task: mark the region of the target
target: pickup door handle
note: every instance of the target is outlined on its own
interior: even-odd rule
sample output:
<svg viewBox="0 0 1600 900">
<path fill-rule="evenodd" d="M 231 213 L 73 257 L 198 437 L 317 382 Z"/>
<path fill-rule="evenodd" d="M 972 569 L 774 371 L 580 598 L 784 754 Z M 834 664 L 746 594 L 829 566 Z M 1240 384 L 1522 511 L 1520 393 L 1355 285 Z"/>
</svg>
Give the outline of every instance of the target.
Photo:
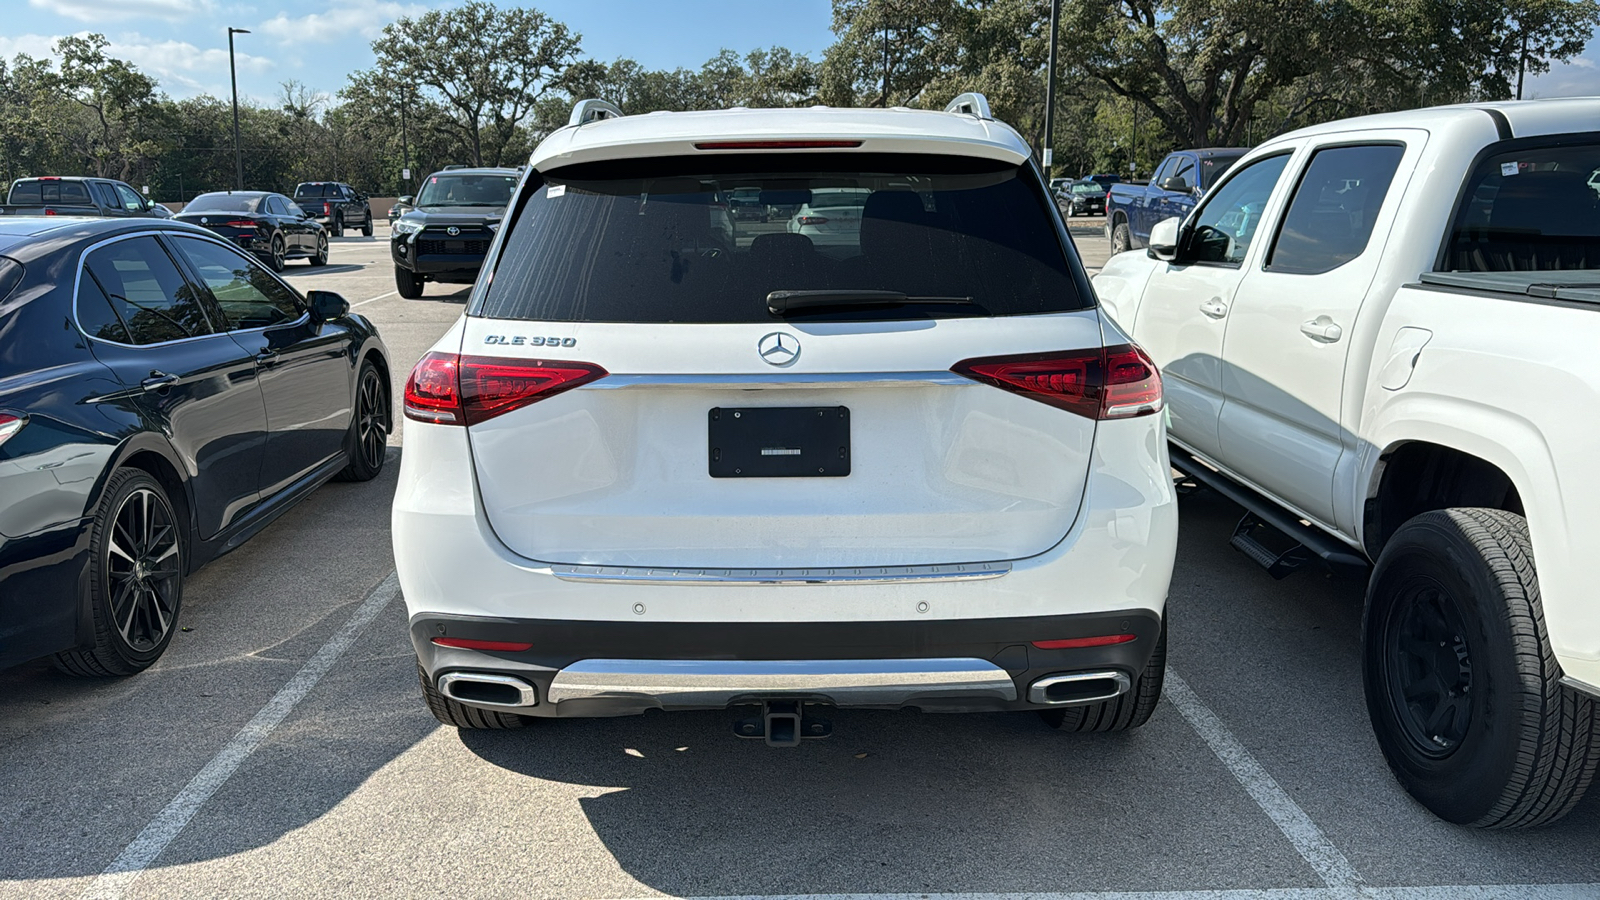
<svg viewBox="0 0 1600 900">
<path fill-rule="evenodd" d="M 1213 319 L 1221 319 L 1226 316 L 1228 309 L 1227 304 L 1223 303 L 1220 298 L 1213 298 L 1199 305 L 1200 311 L 1205 315 Z"/>
<path fill-rule="evenodd" d="M 278 350 L 264 349 L 255 354 L 254 358 L 258 366 L 266 367 L 276 364 L 278 357 Z"/>
<path fill-rule="evenodd" d="M 1303 334 L 1320 343 L 1334 343 L 1342 338 L 1342 328 L 1326 316 L 1320 316 L 1315 319 L 1302 323 L 1300 329 Z"/>
<path fill-rule="evenodd" d="M 146 391 L 158 391 L 171 386 L 179 380 L 179 376 L 152 370 L 149 377 L 141 381 L 141 388 Z"/>
</svg>

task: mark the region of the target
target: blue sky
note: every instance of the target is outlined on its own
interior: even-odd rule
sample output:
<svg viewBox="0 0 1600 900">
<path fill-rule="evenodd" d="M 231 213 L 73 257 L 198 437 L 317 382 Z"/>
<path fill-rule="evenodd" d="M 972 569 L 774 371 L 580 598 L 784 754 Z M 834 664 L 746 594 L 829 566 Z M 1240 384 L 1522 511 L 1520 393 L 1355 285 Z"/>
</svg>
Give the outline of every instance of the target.
<svg viewBox="0 0 1600 900">
<path fill-rule="evenodd" d="M 114 53 L 160 79 L 163 90 L 176 97 L 228 94 L 227 26 L 244 27 L 254 33 L 237 37 L 240 95 L 270 102 L 283 81 L 294 78 L 330 95 L 343 85 L 348 72 L 372 65 L 371 40 L 394 18 L 452 4 L 449 0 L 278 0 L 272 3 L 225 0 L 3 0 L 9 24 L 0 35 L 0 55 L 48 55 L 56 37 L 95 30 L 109 36 Z M 532 4 L 582 33 L 585 53 L 605 61 L 626 55 L 655 68 L 696 67 L 724 47 L 742 51 L 779 44 L 816 57 L 831 41 L 829 0 L 541 0 Z M 1600 95 L 1600 41 L 1594 41 L 1585 56 L 1529 81 L 1526 96 Z"/>
</svg>

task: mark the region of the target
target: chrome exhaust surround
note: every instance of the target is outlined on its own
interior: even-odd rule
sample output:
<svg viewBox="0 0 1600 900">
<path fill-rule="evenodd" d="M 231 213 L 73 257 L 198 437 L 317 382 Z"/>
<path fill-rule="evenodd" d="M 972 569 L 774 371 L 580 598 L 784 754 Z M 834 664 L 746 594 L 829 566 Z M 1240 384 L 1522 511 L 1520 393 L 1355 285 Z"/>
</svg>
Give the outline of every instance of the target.
<svg viewBox="0 0 1600 900">
<path fill-rule="evenodd" d="M 515 677 L 495 674 L 456 671 L 439 676 L 437 683 L 438 690 L 451 699 L 473 706 L 502 709 L 514 709 L 538 705 L 537 689 L 527 682 Z"/>
<path fill-rule="evenodd" d="M 1112 670 L 1097 672 L 1083 672 L 1047 675 L 1036 680 L 1028 689 L 1027 698 L 1030 703 L 1054 706 L 1085 705 L 1113 699 L 1131 690 L 1131 679 L 1121 671 Z"/>
</svg>

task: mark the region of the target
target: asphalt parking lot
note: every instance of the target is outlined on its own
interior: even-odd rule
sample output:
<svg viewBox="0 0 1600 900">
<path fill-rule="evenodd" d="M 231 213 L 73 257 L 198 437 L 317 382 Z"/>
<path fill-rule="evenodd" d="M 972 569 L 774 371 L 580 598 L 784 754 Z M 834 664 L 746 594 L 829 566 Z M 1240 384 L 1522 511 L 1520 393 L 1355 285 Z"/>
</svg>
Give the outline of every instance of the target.
<svg viewBox="0 0 1600 900">
<path fill-rule="evenodd" d="M 382 478 L 366 484 L 329 484 L 247 544 L 188 580 L 182 631 L 157 666 L 130 680 L 80 681 L 37 662 L 0 673 L 0 897 L 583 897 L 927 894 L 1152 897 L 1600 898 L 1600 789 L 1555 827 L 1529 832 L 1475 832 L 1440 823 L 1409 799 L 1388 774 L 1366 721 L 1358 669 L 1362 581 L 1309 570 L 1277 583 L 1226 544 L 1241 510 L 1207 491 L 1188 495 L 1170 604 L 1171 652 L 1167 698 L 1144 729 L 1124 735 L 1061 736 L 1030 715 L 931 716 L 915 713 L 837 712 L 833 737 L 784 751 L 733 737 L 734 712 L 539 722 L 518 732 L 462 732 L 439 726 L 422 705 L 393 572 L 388 517 L 403 430 Z M 292 262 L 287 274 L 299 287 L 336 290 L 379 325 L 400 374 L 459 316 L 468 289 L 430 285 L 422 301 L 397 298 L 382 229 L 376 239 L 339 238 L 324 269 Z M 1106 257 L 1100 218 L 1070 220 L 1086 262 L 1097 268 Z"/>
</svg>

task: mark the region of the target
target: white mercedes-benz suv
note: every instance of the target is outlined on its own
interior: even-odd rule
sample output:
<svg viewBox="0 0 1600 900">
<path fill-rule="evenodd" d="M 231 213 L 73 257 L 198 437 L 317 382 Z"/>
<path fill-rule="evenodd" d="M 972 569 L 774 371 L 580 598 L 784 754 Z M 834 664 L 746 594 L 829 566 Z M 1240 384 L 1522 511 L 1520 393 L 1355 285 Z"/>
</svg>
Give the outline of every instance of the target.
<svg viewBox="0 0 1600 900">
<path fill-rule="evenodd" d="M 393 543 L 425 700 L 441 721 L 460 727 L 510 727 L 534 717 L 606 716 L 751 705 L 763 711 L 735 730 L 780 745 L 828 733 L 820 707 L 1036 712 L 1062 730 L 1119 730 L 1143 724 L 1160 696 L 1165 652 L 1164 612 L 1178 529 L 1157 370 L 1098 307 L 1079 259 L 1023 140 L 972 94 L 941 111 L 810 108 L 623 115 L 611 104 L 587 100 L 535 151 L 461 318 L 415 368 L 405 389 L 406 442 L 393 512 Z M 801 208 L 823 193 L 866 191 L 855 240 L 820 245 L 778 220 L 764 223 L 729 217 L 726 198 L 756 189 L 765 206 Z"/>
</svg>

